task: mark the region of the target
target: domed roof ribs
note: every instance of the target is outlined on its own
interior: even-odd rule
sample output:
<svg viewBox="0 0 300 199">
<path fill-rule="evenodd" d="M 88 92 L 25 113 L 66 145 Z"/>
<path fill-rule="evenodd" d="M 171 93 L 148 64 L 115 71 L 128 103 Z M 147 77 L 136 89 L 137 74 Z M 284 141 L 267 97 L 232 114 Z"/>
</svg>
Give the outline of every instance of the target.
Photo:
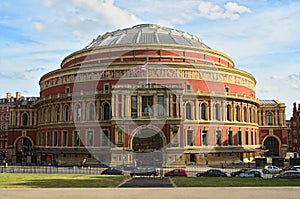
<svg viewBox="0 0 300 199">
<path fill-rule="evenodd" d="M 115 44 L 119 44 L 121 40 L 125 37 L 126 33 L 121 33 L 118 39 L 117 39 Z"/>
<path fill-rule="evenodd" d="M 93 47 L 107 46 L 127 44 L 149 43 L 150 44 L 174 44 L 192 46 L 207 48 L 210 48 L 204 44 L 198 37 L 182 31 L 153 24 L 140 24 L 133 27 L 106 33 L 102 36 L 100 36 L 95 40 L 92 41 L 90 45 L 86 46 L 85 49 Z"/>
</svg>

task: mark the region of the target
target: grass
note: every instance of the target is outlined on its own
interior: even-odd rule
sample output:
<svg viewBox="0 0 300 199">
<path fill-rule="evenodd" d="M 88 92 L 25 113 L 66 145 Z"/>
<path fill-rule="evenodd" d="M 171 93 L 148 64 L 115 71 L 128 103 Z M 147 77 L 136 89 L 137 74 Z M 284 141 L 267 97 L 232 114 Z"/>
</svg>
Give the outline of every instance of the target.
<svg viewBox="0 0 300 199">
<path fill-rule="evenodd" d="M 126 176 L 113 176 L 95 175 L 73 174 L 0 174 L 0 188 L 111 188 L 116 187 L 125 180 L 130 177 Z"/>
<path fill-rule="evenodd" d="M 0 188 L 112 188 L 116 187 L 125 180 L 131 178 L 128 176 L 116 176 L 96 175 L 74 174 L 9 174 L 5 173 L 0 175 Z M 283 186 L 300 186 L 300 179 L 274 179 L 270 178 L 266 179 L 240 178 L 234 178 L 230 177 L 226 178 L 206 177 L 176 177 L 171 178 L 177 187 L 260 187 Z"/>
<path fill-rule="evenodd" d="M 261 187 L 282 186 L 300 186 L 300 179 L 274 179 L 270 178 L 266 179 L 250 178 L 237 178 L 230 177 L 226 178 L 208 177 L 175 177 L 171 179 L 173 180 L 173 181 L 177 186 L 178 187 Z"/>
</svg>

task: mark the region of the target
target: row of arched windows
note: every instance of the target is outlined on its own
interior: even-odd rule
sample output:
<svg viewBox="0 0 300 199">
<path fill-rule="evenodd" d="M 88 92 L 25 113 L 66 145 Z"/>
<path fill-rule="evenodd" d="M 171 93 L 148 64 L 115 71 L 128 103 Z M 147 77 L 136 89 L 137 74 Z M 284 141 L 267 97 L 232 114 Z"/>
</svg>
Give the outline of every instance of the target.
<svg viewBox="0 0 300 199">
<path fill-rule="evenodd" d="M 223 120 L 232 121 L 254 122 L 255 122 L 256 114 L 255 110 L 257 110 L 253 107 L 243 107 L 242 110 L 240 105 L 238 105 L 234 106 L 234 108 L 229 104 L 227 104 L 224 111 L 224 116 Z M 201 120 L 216 120 L 221 121 L 222 119 L 222 112 L 221 106 L 219 103 L 215 103 L 212 107 L 213 111 L 212 112 L 212 116 L 209 112 L 209 107 L 207 103 L 201 103 L 199 107 L 199 117 L 197 116 L 195 117 L 200 119 Z M 189 120 L 193 120 L 193 112 L 194 114 L 193 107 L 193 103 L 191 102 L 187 102 L 185 106 L 186 119 Z"/>
<path fill-rule="evenodd" d="M 98 119 L 96 113 L 95 103 L 90 102 L 83 108 L 82 104 L 78 103 L 73 106 L 73 111 L 71 110 L 70 105 L 67 104 L 62 106 L 62 112 L 60 109 L 61 106 L 57 106 L 47 107 L 44 108 L 39 110 L 38 115 L 39 119 L 39 123 L 43 123 L 62 122 L 66 122 L 74 120 L 75 121 L 83 121 L 81 120 L 89 121 L 93 121 Z M 111 117 L 111 108 L 109 103 L 108 102 L 104 102 L 101 107 L 100 110 L 98 110 L 101 115 L 99 114 L 101 120 L 109 120 Z"/>
</svg>

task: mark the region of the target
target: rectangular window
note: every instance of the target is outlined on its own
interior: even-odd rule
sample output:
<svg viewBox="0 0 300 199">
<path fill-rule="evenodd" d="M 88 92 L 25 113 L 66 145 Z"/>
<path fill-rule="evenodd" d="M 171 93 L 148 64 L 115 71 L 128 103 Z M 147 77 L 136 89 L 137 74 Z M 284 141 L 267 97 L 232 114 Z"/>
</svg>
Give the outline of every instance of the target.
<svg viewBox="0 0 300 199">
<path fill-rule="evenodd" d="M 249 145 L 249 134 L 247 130 L 245 133 L 245 139 L 246 145 Z"/>
<path fill-rule="evenodd" d="M 58 146 L 58 133 L 59 132 L 55 131 L 53 137 L 53 144 L 54 146 Z"/>
<path fill-rule="evenodd" d="M 74 131 L 73 136 L 73 146 L 79 146 L 80 144 L 80 135 L 79 131 Z"/>
<path fill-rule="evenodd" d="M 189 146 L 193 146 L 194 137 L 193 136 L 193 131 L 191 130 L 187 130 L 187 140 L 186 145 Z"/>
<path fill-rule="evenodd" d="M 90 130 L 90 131 L 87 132 L 87 144 L 86 142 L 87 147 L 92 147 L 93 146 L 94 138 L 94 132 Z"/>
<path fill-rule="evenodd" d="M 104 93 L 109 93 L 110 87 L 109 89 L 109 84 L 104 84 Z"/>
<path fill-rule="evenodd" d="M 230 129 L 228 132 L 228 146 L 232 146 L 233 144 L 233 133 Z"/>
<path fill-rule="evenodd" d="M 43 131 L 41 134 L 41 145 L 44 146 L 45 144 L 45 135 Z"/>
<path fill-rule="evenodd" d="M 190 84 L 186 84 L 186 91 L 191 91 L 191 85 Z"/>
<path fill-rule="evenodd" d="M 164 96 L 158 96 L 158 116 L 164 116 Z"/>
<path fill-rule="evenodd" d="M 110 143 L 109 136 L 110 138 L 109 134 L 109 131 L 107 130 L 103 130 L 102 135 L 102 143 L 101 141 L 102 146 L 109 146 L 109 141 Z"/>
<path fill-rule="evenodd" d="M 137 117 L 137 96 L 131 96 L 131 116 L 133 117 Z"/>
<path fill-rule="evenodd" d="M 67 146 L 67 142 L 68 132 L 67 131 L 63 131 L 62 141 L 62 145 L 65 146 Z"/>
<path fill-rule="evenodd" d="M 251 144 L 254 145 L 254 134 L 255 133 L 251 132 Z"/>
<path fill-rule="evenodd" d="M 142 113 L 143 111 L 142 115 L 145 116 L 149 116 L 153 114 L 153 108 L 152 110 L 153 102 L 153 96 L 142 96 Z"/>
<path fill-rule="evenodd" d="M 208 131 L 207 130 L 203 130 L 202 133 L 202 146 L 208 146 Z"/>
<path fill-rule="evenodd" d="M 222 144 L 222 134 L 221 130 L 217 130 L 216 133 L 216 144 L 217 146 L 221 146 Z"/>
<path fill-rule="evenodd" d="M 238 131 L 238 145 L 242 145 L 242 132 L 240 131 Z"/>
</svg>

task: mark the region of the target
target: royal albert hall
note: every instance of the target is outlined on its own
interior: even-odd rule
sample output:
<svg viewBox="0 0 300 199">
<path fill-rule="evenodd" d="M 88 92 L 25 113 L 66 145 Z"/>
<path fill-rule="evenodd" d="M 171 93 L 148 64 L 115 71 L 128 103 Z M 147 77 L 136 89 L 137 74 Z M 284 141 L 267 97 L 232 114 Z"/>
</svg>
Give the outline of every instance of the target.
<svg viewBox="0 0 300 199">
<path fill-rule="evenodd" d="M 236 68 L 230 57 L 223 53 L 209 47 L 197 37 L 186 32 L 153 24 L 141 24 L 129 28 L 106 33 L 97 37 L 86 47 L 69 55 L 62 61 L 60 69 L 49 72 L 40 78 L 40 97 L 35 106 L 37 122 L 35 135 L 32 141 L 33 152 L 37 162 L 55 160 L 59 164 L 79 164 L 83 162 L 98 162 L 109 165 L 131 164 L 150 165 L 185 165 L 190 164 L 237 163 L 243 161 L 251 161 L 256 157 L 260 157 L 263 151 L 259 142 L 259 134 L 258 115 L 259 101 L 255 96 L 255 90 L 256 80 L 251 74 Z"/>
</svg>

